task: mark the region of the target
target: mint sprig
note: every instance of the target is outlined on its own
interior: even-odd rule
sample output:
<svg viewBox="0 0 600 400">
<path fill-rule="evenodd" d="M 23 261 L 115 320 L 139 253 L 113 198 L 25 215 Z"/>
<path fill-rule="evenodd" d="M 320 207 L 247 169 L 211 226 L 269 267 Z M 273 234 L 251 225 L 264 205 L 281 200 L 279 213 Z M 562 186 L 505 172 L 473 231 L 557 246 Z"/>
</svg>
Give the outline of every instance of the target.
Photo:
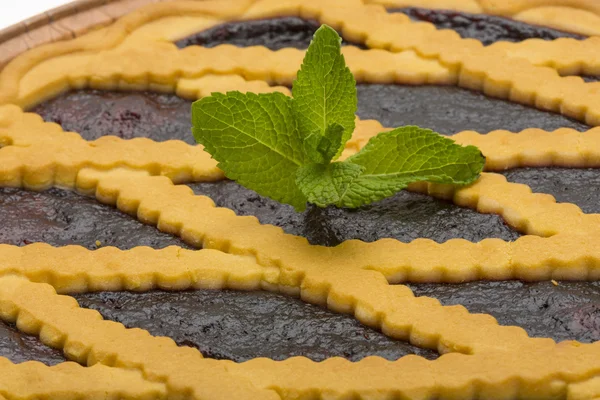
<svg viewBox="0 0 600 400">
<path fill-rule="evenodd" d="M 341 39 L 335 30 L 324 25 L 317 30 L 307 52 L 292 91 L 293 99 L 279 93 L 260 94 L 233 92 L 225 94 L 215 93 L 194 103 L 192 107 L 193 132 L 197 142 L 205 147 L 228 177 L 260 194 L 293 206 L 299 211 L 305 210 L 307 201 L 320 207 L 333 206 L 355 208 L 391 196 L 411 183 L 423 181 L 448 184 L 468 184 L 476 180 L 483 168 L 486 159 L 475 146 L 461 146 L 431 130 L 408 126 L 381 133 L 371 139 L 362 150 L 344 161 L 336 161 L 354 130 L 357 101 L 355 81 L 341 53 Z"/>
</svg>

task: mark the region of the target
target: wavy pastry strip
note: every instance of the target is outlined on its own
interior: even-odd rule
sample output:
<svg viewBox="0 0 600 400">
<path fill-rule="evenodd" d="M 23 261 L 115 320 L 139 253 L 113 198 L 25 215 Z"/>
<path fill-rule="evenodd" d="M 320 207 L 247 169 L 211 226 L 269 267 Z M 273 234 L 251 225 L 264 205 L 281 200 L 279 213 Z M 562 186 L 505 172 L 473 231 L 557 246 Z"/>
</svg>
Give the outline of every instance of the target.
<svg viewBox="0 0 600 400">
<path fill-rule="evenodd" d="M 568 400 L 590 400 L 588 399 L 596 400 L 600 399 L 600 376 L 597 376 L 575 384 L 570 385 L 568 389 L 567 396 Z"/>
<path fill-rule="evenodd" d="M 261 46 L 239 48 L 232 45 L 221 45 L 211 48 L 192 46 L 180 50 L 173 43 L 155 42 L 144 46 L 132 48 L 119 48 L 96 53 L 57 57 L 37 66 L 21 78 L 17 94 L 12 97 L 3 97 L 0 90 L 0 103 L 12 103 L 27 108 L 70 89 L 92 88 L 106 90 L 156 90 L 168 92 L 179 91 L 180 80 L 197 79 L 207 75 L 241 75 L 247 80 L 257 80 L 290 86 L 295 78 L 305 52 L 294 48 L 289 48 L 273 51 Z M 451 84 L 449 71 L 434 60 L 426 60 L 409 51 L 394 53 L 382 50 L 364 50 L 351 46 L 342 48 L 348 66 L 359 81 L 383 83 L 434 84 Z M 155 54 L 162 54 L 158 59 Z"/>
<path fill-rule="evenodd" d="M 545 66 L 556 70 L 562 75 L 577 75 L 581 74 L 594 75 L 600 75 L 600 56 L 597 51 L 600 47 L 600 37 L 594 37 L 584 40 L 579 40 L 568 38 L 561 38 L 550 41 L 539 39 L 532 39 L 517 43 L 505 42 L 498 42 L 491 45 L 490 47 L 496 50 L 505 52 L 506 56 L 525 59 L 533 64 L 539 66 Z"/>
<path fill-rule="evenodd" d="M 410 399 L 483 399 L 487 398 L 534 399 L 567 398 L 571 400 L 594 399 L 600 388 L 597 378 L 588 380 L 588 372 L 593 375 L 597 368 L 597 361 L 592 358 L 598 351 L 598 345 L 580 345 L 566 342 L 556 345 L 540 342 L 521 352 L 499 350 L 479 355 L 446 354 L 431 362 L 415 356 L 406 356 L 394 362 L 386 362 L 374 356 L 354 363 L 338 358 L 329 359 L 317 364 L 304 358 L 293 358 L 279 362 L 266 359 L 256 359 L 240 364 L 234 364 L 229 367 L 230 371 L 250 380 L 258 386 L 274 388 L 292 398 L 310 399 L 313 393 L 330 394 L 332 399 L 343 394 L 351 398 L 366 399 L 386 399 L 396 397 Z M 588 366 L 577 365 L 577 359 L 582 356 L 581 361 Z M 568 366 L 576 366 L 576 370 L 567 371 Z"/>
<path fill-rule="evenodd" d="M 154 249 L 147 247 L 138 247 L 125 251 L 112 247 L 105 247 L 92 251 L 79 246 L 53 247 L 47 244 L 37 243 L 22 247 L 0 244 L 0 275 L 16 274 L 24 276 L 34 282 L 50 283 L 59 293 L 83 293 L 93 291 L 117 291 L 121 290 L 146 291 L 158 288 L 168 290 L 205 289 L 220 289 L 257 290 L 265 288 L 277 287 L 279 271 L 273 268 L 265 268 L 258 265 L 250 258 L 223 253 L 215 250 L 206 249 L 193 251 L 173 246 L 161 249 Z"/>
<path fill-rule="evenodd" d="M 50 367 L 36 361 L 14 364 L 7 359 L 0 357 L 0 399 L 4 398 L 1 394 L 6 393 L 10 399 L 62 398 L 67 392 L 69 397 L 76 397 L 83 400 L 91 400 L 108 397 L 113 398 L 139 400 L 161 399 L 166 397 L 165 384 L 145 380 L 139 371 L 135 371 L 109 367 L 98 364 L 88 368 L 69 362 Z M 4 310 L 1 305 L 0 310 Z"/>
<path fill-rule="evenodd" d="M 573 129 L 563 128 L 550 132 L 535 128 L 531 128 L 515 133 L 504 130 L 498 130 L 483 134 L 472 131 L 462 131 L 450 137 L 462 145 L 474 145 L 480 148 L 486 159 L 485 171 L 501 171 L 513 168 L 526 167 L 557 167 L 580 168 L 600 167 L 600 128 L 593 128 L 584 132 L 580 132 Z M 389 130 L 376 121 L 372 120 L 361 121 L 357 127 L 351 139 L 347 142 L 343 157 L 347 157 L 357 152 L 374 136 L 380 132 Z"/>
</svg>

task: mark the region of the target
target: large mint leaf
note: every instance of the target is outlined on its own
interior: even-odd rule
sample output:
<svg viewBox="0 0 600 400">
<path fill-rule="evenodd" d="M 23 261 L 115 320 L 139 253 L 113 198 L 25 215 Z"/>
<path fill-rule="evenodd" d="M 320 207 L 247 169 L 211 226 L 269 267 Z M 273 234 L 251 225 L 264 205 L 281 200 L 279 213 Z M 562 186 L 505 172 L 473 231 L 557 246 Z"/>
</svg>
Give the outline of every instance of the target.
<svg viewBox="0 0 600 400">
<path fill-rule="evenodd" d="M 297 171 L 297 185 L 307 198 L 309 202 L 315 204 L 320 207 L 325 207 L 330 204 L 343 205 L 343 199 L 346 198 L 348 189 L 356 178 L 361 174 L 362 167 L 356 164 L 345 162 L 335 162 L 330 164 L 313 164 L 302 167 Z"/>
<path fill-rule="evenodd" d="M 292 99 L 280 93 L 259 94 L 234 92 L 223 94 L 215 93 L 194 103 L 192 107 L 192 122 L 195 139 L 211 154 L 227 177 L 260 194 L 281 202 L 293 205 L 298 211 L 306 207 L 306 198 L 295 184 L 296 170 L 306 162 L 301 139 L 299 135 L 291 108 Z"/>
<path fill-rule="evenodd" d="M 382 133 L 371 139 L 360 152 L 345 161 L 363 167 L 362 175 L 354 179 L 339 202 L 341 206 L 353 208 L 391 196 L 412 182 L 424 181 L 448 184 L 468 184 L 476 180 L 485 165 L 485 159 L 477 147 L 471 146 L 464 147 L 456 144 L 451 140 L 432 131 L 414 126 L 408 126 Z"/>
<path fill-rule="evenodd" d="M 351 137 L 355 126 L 355 114 L 357 106 L 356 84 L 352 74 L 346 65 L 344 57 L 341 53 L 341 39 L 335 30 L 323 24 L 317 31 L 307 51 L 302 65 L 293 84 L 292 92 L 294 99 L 293 108 L 301 135 L 307 136 L 315 132 L 325 135 L 327 128 L 336 122 L 344 128 L 341 145 L 334 154 L 340 154 L 346 141 Z"/>
</svg>

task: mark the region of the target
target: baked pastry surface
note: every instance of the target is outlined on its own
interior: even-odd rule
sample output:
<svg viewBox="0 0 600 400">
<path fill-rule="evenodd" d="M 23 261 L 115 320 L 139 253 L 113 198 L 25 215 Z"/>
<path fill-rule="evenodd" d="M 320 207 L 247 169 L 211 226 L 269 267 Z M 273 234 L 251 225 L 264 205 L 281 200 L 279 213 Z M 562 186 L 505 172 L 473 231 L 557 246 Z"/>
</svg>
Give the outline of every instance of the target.
<svg viewBox="0 0 600 400">
<path fill-rule="evenodd" d="M 600 396 L 599 345 L 529 337 L 522 328 L 501 326 L 489 315 L 471 314 L 462 306 L 444 306 L 430 297 L 416 297 L 404 283 L 519 279 L 528 280 L 598 280 L 597 215 L 584 213 L 575 204 L 557 203 L 552 196 L 532 193 L 528 186 L 512 183 L 494 172 L 509 168 L 547 166 L 571 168 L 599 167 L 598 129 L 580 132 L 573 129 L 498 131 L 483 135 L 469 130 L 453 136 L 458 142 L 478 145 L 487 157 L 486 171 L 477 183 L 463 189 L 423 184 L 410 188 L 485 213 L 494 213 L 525 235 L 511 242 L 490 238 L 475 243 L 457 238 L 440 244 L 430 240 L 399 241 L 385 238 L 371 243 L 348 240 L 335 247 L 315 246 L 274 226 L 262 225 L 254 218 L 238 216 L 179 184 L 223 179 L 214 162 L 200 148 L 183 143 L 103 137 L 91 142 L 24 111 L 67 90 L 80 88 L 167 91 L 192 100 L 215 91 L 287 91 L 303 54 L 297 48 L 274 51 L 261 47 L 178 48 L 171 42 L 228 20 L 291 16 L 315 19 L 337 28 L 349 41 L 364 42 L 370 49 L 344 48 L 348 65 L 360 81 L 374 83 L 453 84 L 562 114 L 594 126 L 600 123 L 598 84 L 558 74 L 598 74 L 598 37 L 484 45 L 386 11 L 381 6 L 334 0 L 305 2 L 287 1 L 174 2 L 151 5 L 130 14 L 109 27 L 69 41 L 34 49 L 11 62 L 0 75 L 0 185 L 37 190 L 63 186 L 97 198 L 202 250 L 136 248 L 126 251 L 108 247 L 93 251 L 80 247 L 59 248 L 37 243 L 23 247 L 0 245 L 0 317 L 27 333 L 39 335 L 44 343 L 62 349 L 70 359 L 93 367 L 88 369 L 65 363 L 52 368 L 30 363 L 16 365 L 3 360 L 0 366 L 10 376 L 3 393 L 26 396 L 70 391 L 84 396 L 107 392 L 129 397 L 186 395 L 198 398 L 338 398 L 349 397 L 468 398 L 554 398 L 591 399 Z M 347 313 L 395 338 L 445 354 L 434 361 L 410 355 L 393 361 L 370 357 L 354 363 L 335 357 L 319 364 L 302 357 L 279 361 L 256 359 L 241 364 L 203 358 L 198 350 L 102 319 L 98 313 L 78 307 L 72 298 L 55 294 L 105 290 L 146 291 L 155 288 L 174 290 L 197 288 L 265 289 L 300 296 L 304 300 Z M 362 120 L 344 154 L 352 154 L 383 127 L 376 121 Z M 82 379 L 86 385 L 70 388 L 67 381 Z M 39 386 L 31 385 L 30 375 L 39 376 Z"/>
</svg>

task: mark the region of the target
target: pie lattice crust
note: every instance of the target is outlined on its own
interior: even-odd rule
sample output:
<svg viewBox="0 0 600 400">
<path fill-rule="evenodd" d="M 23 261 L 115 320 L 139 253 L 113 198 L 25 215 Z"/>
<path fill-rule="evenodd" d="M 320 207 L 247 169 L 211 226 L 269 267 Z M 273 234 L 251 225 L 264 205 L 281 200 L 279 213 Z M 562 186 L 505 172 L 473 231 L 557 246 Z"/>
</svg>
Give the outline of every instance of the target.
<svg viewBox="0 0 600 400">
<path fill-rule="evenodd" d="M 409 188 L 487 213 L 496 213 L 525 235 L 512 243 L 490 238 L 477 243 L 456 239 L 440 244 L 422 238 L 406 244 L 388 238 L 370 244 L 352 240 L 332 248 L 308 245 L 307 240 L 216 206 L 209 198 L 195 195 L 182 183 L 223 179 L 223 174 L 201 148 L 174 141 L 158 143 L 148 139 L 123 140 L 107 136 L 91 142 L 22 110 L 69 89 L 83 88 L 169 91 L 193 99 L 214 91 L 286 92 L 300 63 L 303 51 L 292 49 L 273 51 L 260 47 L 175 48 L 172 40 L 228 20 L 285 16 L 313 18 L 337 28 L 348 39 L 366 43 L 371 49 L 344 48 L 348 65 L 359 81 L 413 84 L 454 84 L 600 125 L 600 85 L 562 74 L 600 74 L 600 39 L 537 41 L 487 46 L 424 23 L 412 23 L 402 14 L 388 14 L 382 6 L 351 0 L 211 0 L 159 3 L 138 9 L 110 26 L 75 39 L 33 49 L 12 61 L 0 75 L 0 186 L 41 190 L 54 186 L 67 187 L 92 196 L 161 230 L 179 236 L 202 250 L 134 248 L 125 252 L 111 247 L 92 251 L 76 246 L 57 248 L 40 243 L 22 247 L 0 245 L 0 317 L 58 349 L 87 368 L 69 362 L 50 368 L 34 362 L 17 365 L 0 358 L 0 399 L 70 395 L 88 399 L 106 396 L 132 398 L 262 399 L 523 398 L 587 400 L 600 398 L 600 345 L 529 337 L 522 328 L 501 326 L 490 315 L 469 313 L 463 306 L 442 306 L 436 299 L 415 296 L 402 282 L 461 282 L 484 279 L 564 280 L 598 280 L 600 276 L 600 214 L 585 214 L 574 204 L 557 203 L 551 195 L 535 194 L 525 185 L 511 183 L 492 171 L 524 166 L 600 167 L 600 127 L 581 133 L 566 129 L 548 132 L 532 128 L 519 133 L 498 131 L 485 135 L 465 131 L 453 136 L 459 143 L 478 145 L 487 157 L 486 171 L 476 183 L 462 188 L 420 183 Z M 104 320 L 98 312 L 81 308 L 67 293 L 103 290 L 149 290 L 155 288 L 174 290 L 200 288 L 280 291 L 349 314 L 389 336 L 443 353 L 435 362 L 411 355 L 392 362 L 372 356 L 355 363 L 336 357 L 317 363 L 299 356 L 282 361 L 256 359 L 242 363 L 205 359 L 197 349 L 177 346 L 173 340 Z M 373 135 L 384 129 L 375 121 L 360 121 L 342 156 L 354 153 Z M 552 1 L 585 9 L 588 1 Z"/>
</svg>

